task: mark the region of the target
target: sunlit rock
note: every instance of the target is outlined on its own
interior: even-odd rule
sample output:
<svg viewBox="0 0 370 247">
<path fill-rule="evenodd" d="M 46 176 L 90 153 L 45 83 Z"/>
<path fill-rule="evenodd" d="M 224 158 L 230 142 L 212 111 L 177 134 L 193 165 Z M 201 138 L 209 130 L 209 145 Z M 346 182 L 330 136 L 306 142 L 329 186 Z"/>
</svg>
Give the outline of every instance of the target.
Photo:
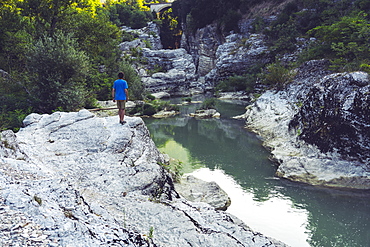
<svg viewBox="0 0 370 247">
<path fill-rule="evenodd" d="M 190 117 L 201 118 L 220 118 L 220 113 L 215 109 L 203 109 L 199 110 L 196 110 L 195 113 L 190 113 L 189 115 Z"/>
<path fill-rule="evenodd" d="M 191 201 L 198 202 L 203 202 L 207 203 L 213 207 L 218 210 L 226 210 L 231 202 L 226 192 L 221 189 L 216 182 L 206 182 L 195 177 L 191 175 L 188 175 L 180 180 L 180 182 L 175 184 L 176 191 L 181 195 L 187 199 Z"/>
<path fill-rule="evenodd" d="M 238 219 L 222 211 L 217 211 L 206 203 L 189 201 L 179 197 L 174 188 L 171 176 L 163 166 L 167 160 L 156 148 L 142 118 L 125 116 L 126 123 L 121 125 L 117 116 L 99 118 L 87 110 L 76 112 L 56 112 L 50 115 L 30 114 L 23 122 L 25 127 L 15 134 L 11 131 L 1 132 L 0 154 L 0 244 L 6 246 L 16 245 L 25 246 L 29 244 L 51 246 L 82 246 L 87 247 L 120 245 L 127 246 L 236 246 L 242 243 L 251 246 L 286 246 L 252 231 Z"/>
</svg>

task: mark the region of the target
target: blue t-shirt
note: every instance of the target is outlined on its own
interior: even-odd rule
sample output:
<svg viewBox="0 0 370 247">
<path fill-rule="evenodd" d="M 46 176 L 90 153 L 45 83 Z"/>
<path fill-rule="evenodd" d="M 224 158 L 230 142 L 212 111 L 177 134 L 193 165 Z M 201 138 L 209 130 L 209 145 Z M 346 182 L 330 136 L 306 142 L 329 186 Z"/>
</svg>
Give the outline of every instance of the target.
<svg viewBox="0 0 370 247">
<path fill-rule="evenodd" d="M 113 87 L 115 90 L 115 100 L 126 100 L 126 96 L 125 89 L 128 89 L 128 85 L 126 81 L 122 79 L 119 79 L 114 82 Z"/>
</svg>

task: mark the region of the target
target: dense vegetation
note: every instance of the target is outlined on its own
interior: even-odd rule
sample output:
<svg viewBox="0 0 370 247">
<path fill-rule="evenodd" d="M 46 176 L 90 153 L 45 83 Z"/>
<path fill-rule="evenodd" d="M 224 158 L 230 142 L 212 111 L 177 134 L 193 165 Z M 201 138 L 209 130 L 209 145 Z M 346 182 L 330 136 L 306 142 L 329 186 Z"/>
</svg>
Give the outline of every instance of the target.
<svg viewBox="0 0 370 247">
<path fill-rule="evenodd" d="M 121 33 L 119 26 L 123 25 L 140 28 L 153 18 L 143 0 L 111 0 L 102 5 L 99 0 L 1 0 L 0 8 L 0 130 L 19 127 L 22 119 L 31 112 L 50 113 L 56 110 L 70 111 L 85 107 L 94 106 L 96 100 L 109 100 L 111 85 L 116 76 L 117 71 L 123 70 L 129 78 L 131 98 L 141 98 L 143 89 L 140 79 L 128 61 L 121 59 L 117 44 L 129 38 Z M 238 32 L 238 21 L 243 17 L 253 18 L 253 32 L 263 33 L 270 50 L 272 64 L 258 64 L 241 74 L 237 74 L 219 83 L 217 89 L 224 91 L 239 90 L 253 91 L 257 80 L 281 89 L 291 78 L 290 69 L 307 60 L 325 58 L 330 59 L 332 70 L 338 71 L 359 70 L 370 71 L 369 59 L 370 47 L 370 2 L 366 0 L 297 0 L 293 1 L 279 0 L 176 0 L 171 9 L 162 14 L 162 39 L 166 47 L 177 48 L 182 30 L 190 33 L 211 23 L 217 24 L 220 33 L 227 34 L 231 31 Z M 287 63 L 280 59 L 286 54 L 293 53 L 302 42 L 309 44 L 295 63 Z M 277 14 L 276 19 L 267 22 L 265 17 Z"/>
<path fill-rule="evenodd" d="M 50 113 L 56 110 L 70 111 L 85 107 L 93 106 L 96 100 L 105 100 L 109 99 L 112 82 L 116 77 L 117 71 L 124 70 L 129 78 L 131 86 L 131 98 L 140 98 L 142 90 L 140 83 L 129 64 L 121 60 L 118 45 L 122 40 L 122 35 L 118 26 L 125 25 L 137 28 L 145 26 L 148 21 L 152 19 L 152 15 L 144 5 L 142 0 L 108 1 L 103 5 L 97 0 L 1 0 L 0 6 L 0 130 L 19 127 L 24 117 L 31 112 Z"/>
<path fill-rule="evenodd" d="M 244 16 L 254 19 L 252 32 L 263 33 L 270 50 L 272 64 L 258 64 L 259 68 L 252 68 L 243 75 L 235 75 L 226 80 L 222 81 L 218 84 L 218 89 L 222 91 L 237 90 L 251 91 L 257 78 L 260 78 L 263 83 L 280 88 L 284 87 L 286 80 L 290 78 L 290 68 L 297 66 L 307 60 L 325 58 L 331 60 L 331 70 L 336 71 L 363 70 L 369 72 L 370 35 L 370 1 L 366 0 L 297 0 L 293 1 L 273 0 L 260 1 L 252 0 L 177 0 L 173 5 L 173 9 L 185 31 L 190 33 L 211 23 L 216 23 L 219 30 L 225 34 L 232 30 L 238 32 L 237 22 Z M 293 53 L 302 42 L 309 43 L 308 47 L 303 51 L 297 62 L 281 64 L 281 58 L 286 54 Z M 275 21 L 266 21 L 265 17 L 277 14 Z"/>
</svg>

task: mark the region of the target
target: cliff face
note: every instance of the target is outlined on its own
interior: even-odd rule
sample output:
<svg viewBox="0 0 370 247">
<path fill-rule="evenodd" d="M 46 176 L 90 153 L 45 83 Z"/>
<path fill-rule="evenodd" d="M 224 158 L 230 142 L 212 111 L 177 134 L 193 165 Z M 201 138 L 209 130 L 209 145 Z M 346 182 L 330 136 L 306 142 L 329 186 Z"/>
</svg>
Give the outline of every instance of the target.
<svg viewBox="0 0 370 247">
<path fill-rule="evenodd" d="M 137 63 L 136 68 L 141 77 L 146 89 L 152 93 L 164 91 L 168 92 L 172 95 L 189 95 L 193 92 L 202 92 L 206 90 L 212 90 L 217 82 L 234 75 L 244 75 L 248 69 L 256 64 L 264 64 L 270 62 L 271 58 L 268 49 L 263 40 L 263 35 L 250 33 L 250 21 L 246 21 L 241 24 L 243 32 L 239 34 L 231 34 L 226 36 L 220 33 L 215 25 L 210 25 L 198 30 L 194 34 L 188 35 L 183 35 L 181 43 L 182 48 L 174 50 L 163 49 L 159 46 L 154 44 L 159 40 L 153 40 L 153 36 L 155 24 L 151 22 L 148 27 L 140 30 L 133 30 L 123 29 L 128 32 L 135 32 L 140 38 L 130 42 L 124 42 L 120 45 L 123 55 L 128 55 L 132 57 L 137 56 L 137 54 L 132 54 L 132 50 L 139 49 L 142 57 L 145 63 Z M 150 48 L 145 44 L 151 43 Z M 158 29 L 156 37 L 159 36 Z M 159 68 L 160 72 L 156 72 Z"/>
<path fill-rule="evenodd" d="M 173 186 L 172 179 L 160 163 L 166 162 L 150 138 L 149 133 L 141 118 L 133 117 L 126 117 L 127 123 L 123 126 L 118 123 L 118 117 L 98 118 L 86 110 L 73 113 L 65 113 L 57 112 L 50 115 L 31 114 L 24 121 L 25 127 L 15 134 L 10 131 L 2 132 L 0 146 L 0 219 L 0 244 L 7 247 L 10 243 L 25 246 L 45 245 L 54 246 L 215 246 L 283 246 L 283 245 L 252 231 L 236 218 L 222 211 L 217 211 L 207 204 L 191 202 L 179 197 Z"/>
<path fill-rule="evenodd" d="M 322 60 L 308 62 L 300 67 L 294 82 L 284 90 L 279 92 L 269 91 L 263 94 L 254 104 L 250 106 L 245 115 L 248 127 L 262 136 L 267 147 L 271 148 L 273 156 L 280 164 L 276 175 L 292 180 L 317 185 L 362 189 L 370 189 L 369 151 L 370 147 L 369 136 L 369 79 L 368 74 L 361 72 L 333 74 L 326 70 L 327 62 Z"/>
<path fill-rule="evenodd" d="M 302 106 L 292 120 L 290 126 L 300 132 L 299 138 L 311 144 L 315 145 L 323 152 L 331 152 L 336 151 L 344 157 L 349 157 L 362 163 L 369 164 L 370 160 L 370 88 L 368 74 L 361 72 L 355 72 L 353 73 L 341 73 L 329 75 L 323 78 L 318 82 L 314 84 L 307 94 L 307 97 L 302 102 Z"/>
</svg>

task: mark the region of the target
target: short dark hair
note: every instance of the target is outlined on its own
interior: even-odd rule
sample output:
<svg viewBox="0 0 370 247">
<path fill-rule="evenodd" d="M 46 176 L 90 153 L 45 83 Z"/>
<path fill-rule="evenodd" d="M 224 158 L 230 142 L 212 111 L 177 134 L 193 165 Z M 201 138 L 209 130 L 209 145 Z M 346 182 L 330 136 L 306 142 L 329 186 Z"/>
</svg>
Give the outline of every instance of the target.
<svg viewBox="0 0 370 247">
<path fill-rule="evenodd" d="M 123 72 L 119 72 L 118 74 L 118 78 L 121 79 L 125 78 L 124 77 L 124 73 Z"/>
</svg>

